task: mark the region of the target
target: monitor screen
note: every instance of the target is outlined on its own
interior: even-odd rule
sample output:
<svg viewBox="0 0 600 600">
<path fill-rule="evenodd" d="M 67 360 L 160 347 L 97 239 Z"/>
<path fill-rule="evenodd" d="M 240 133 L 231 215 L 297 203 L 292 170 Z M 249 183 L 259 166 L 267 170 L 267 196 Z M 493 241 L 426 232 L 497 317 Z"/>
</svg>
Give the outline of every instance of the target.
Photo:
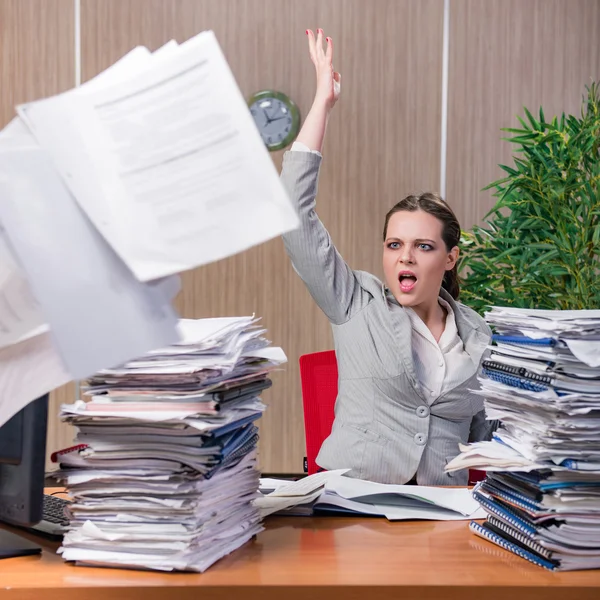
<svg viewBox="0 0 600 600">
<path fill-rule="evenodd" d="M 27 527 L 35 524 L 42 520 L 45 471 L 46 438 L 48 403 L 49 396 L 46 394 L 30 403 L 0 428 L 0 521 L 12 525 Z M 14 556 L 25 553 L 14 547 L 16 536 L 0 531 L 0 556 Z"/>
</svg>

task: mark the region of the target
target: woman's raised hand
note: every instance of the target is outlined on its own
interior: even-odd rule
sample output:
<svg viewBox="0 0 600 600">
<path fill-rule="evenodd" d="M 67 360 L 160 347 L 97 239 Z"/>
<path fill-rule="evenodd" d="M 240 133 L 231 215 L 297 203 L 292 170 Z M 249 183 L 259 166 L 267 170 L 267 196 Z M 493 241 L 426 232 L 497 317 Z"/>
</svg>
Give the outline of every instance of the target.
<svg viewBox="0 0 600 600">
<path fill-rule="evenodd" d="M 315 98 L 315 103 L 321 103 L 328 109 L 332 108 L 339 97 L 341 79 L 340 74 L 334 71 L 332 63 L 333 55 L 333 43 L 330 37 L 325 38 L 326 49 L 324 49 L 323 30 L 317 28 L 316 37 L 312 30 L 307 30 L 306 32 L 308 39 L 310 57 L 316 69 L 317 83 L 317 88 Z"/>
</svg>

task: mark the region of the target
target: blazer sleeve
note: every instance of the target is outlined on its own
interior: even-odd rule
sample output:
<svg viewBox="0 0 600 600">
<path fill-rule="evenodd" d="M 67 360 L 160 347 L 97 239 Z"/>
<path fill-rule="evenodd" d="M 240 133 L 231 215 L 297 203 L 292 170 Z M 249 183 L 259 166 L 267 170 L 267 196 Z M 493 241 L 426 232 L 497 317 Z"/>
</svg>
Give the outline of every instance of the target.
<svg viewBox="0 0 600 600">
<path fill-rule="evenodd" d="M 316 153 L 295 151 L 284 154 L 281 179 L 298 214 L 300 225 L 298 229 L 283 235 L 285 248 L 295 270 L 304 282 L 314 300 L 332 323 L 341 324 L 349 320 L 353 313 L 362 308 L 370 301 L 371 295 L 359 283 L 354 271 L 348 266 L 335 247 L 328 232 L 318 217 L 315 209 L 319 173 L 322 157 Z"/>
</svg>

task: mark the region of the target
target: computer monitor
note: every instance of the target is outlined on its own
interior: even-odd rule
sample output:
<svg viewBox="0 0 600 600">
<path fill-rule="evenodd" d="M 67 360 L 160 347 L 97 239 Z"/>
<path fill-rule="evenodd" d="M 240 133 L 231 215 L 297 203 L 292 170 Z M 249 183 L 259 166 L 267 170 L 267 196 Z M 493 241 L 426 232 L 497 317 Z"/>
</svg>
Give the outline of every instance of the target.
<svg viewBox="0 0 600 600">
<path fill-rule="evenodd" d="M 31 402 L 0 428 L 0 521 L 14 526 L 29 527 L 42 520 L 43 512 L 47 419 L 49 395 L 47 394 Z M 24 538 L 0 528 L 0 558 L 19 556 L 41 552 L 40 547 Z"/>
</svg>

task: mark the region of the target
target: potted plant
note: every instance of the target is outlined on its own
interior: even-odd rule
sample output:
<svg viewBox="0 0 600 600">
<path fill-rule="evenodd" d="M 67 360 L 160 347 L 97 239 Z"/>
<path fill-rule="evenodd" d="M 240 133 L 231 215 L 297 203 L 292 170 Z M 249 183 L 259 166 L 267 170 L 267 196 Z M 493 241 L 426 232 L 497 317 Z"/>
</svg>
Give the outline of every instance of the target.
<svg viewBox="0 0 600 600">
<path fill-rule="evenodd" d="M 506 140 L 518 146 L 513 166 L 500 165 L 506 176 L 484 188 L 495 190 L 496 204 L 484 220 L 484 224 L 462 234 L 462 257 L 458 267 L 462 277 L 461 300 L 481 313 L 492 304 L 529 308 L 574 309 L 600 308 L 600 91 L 596 82 L 587 89 L 580 117 L 562 115 L 547 122 L 541 108 L 537 119 L 525 108 L 526 120 L 519 117 L 521 128 L 503 129 L 511 134 Z"/>
</svg>

